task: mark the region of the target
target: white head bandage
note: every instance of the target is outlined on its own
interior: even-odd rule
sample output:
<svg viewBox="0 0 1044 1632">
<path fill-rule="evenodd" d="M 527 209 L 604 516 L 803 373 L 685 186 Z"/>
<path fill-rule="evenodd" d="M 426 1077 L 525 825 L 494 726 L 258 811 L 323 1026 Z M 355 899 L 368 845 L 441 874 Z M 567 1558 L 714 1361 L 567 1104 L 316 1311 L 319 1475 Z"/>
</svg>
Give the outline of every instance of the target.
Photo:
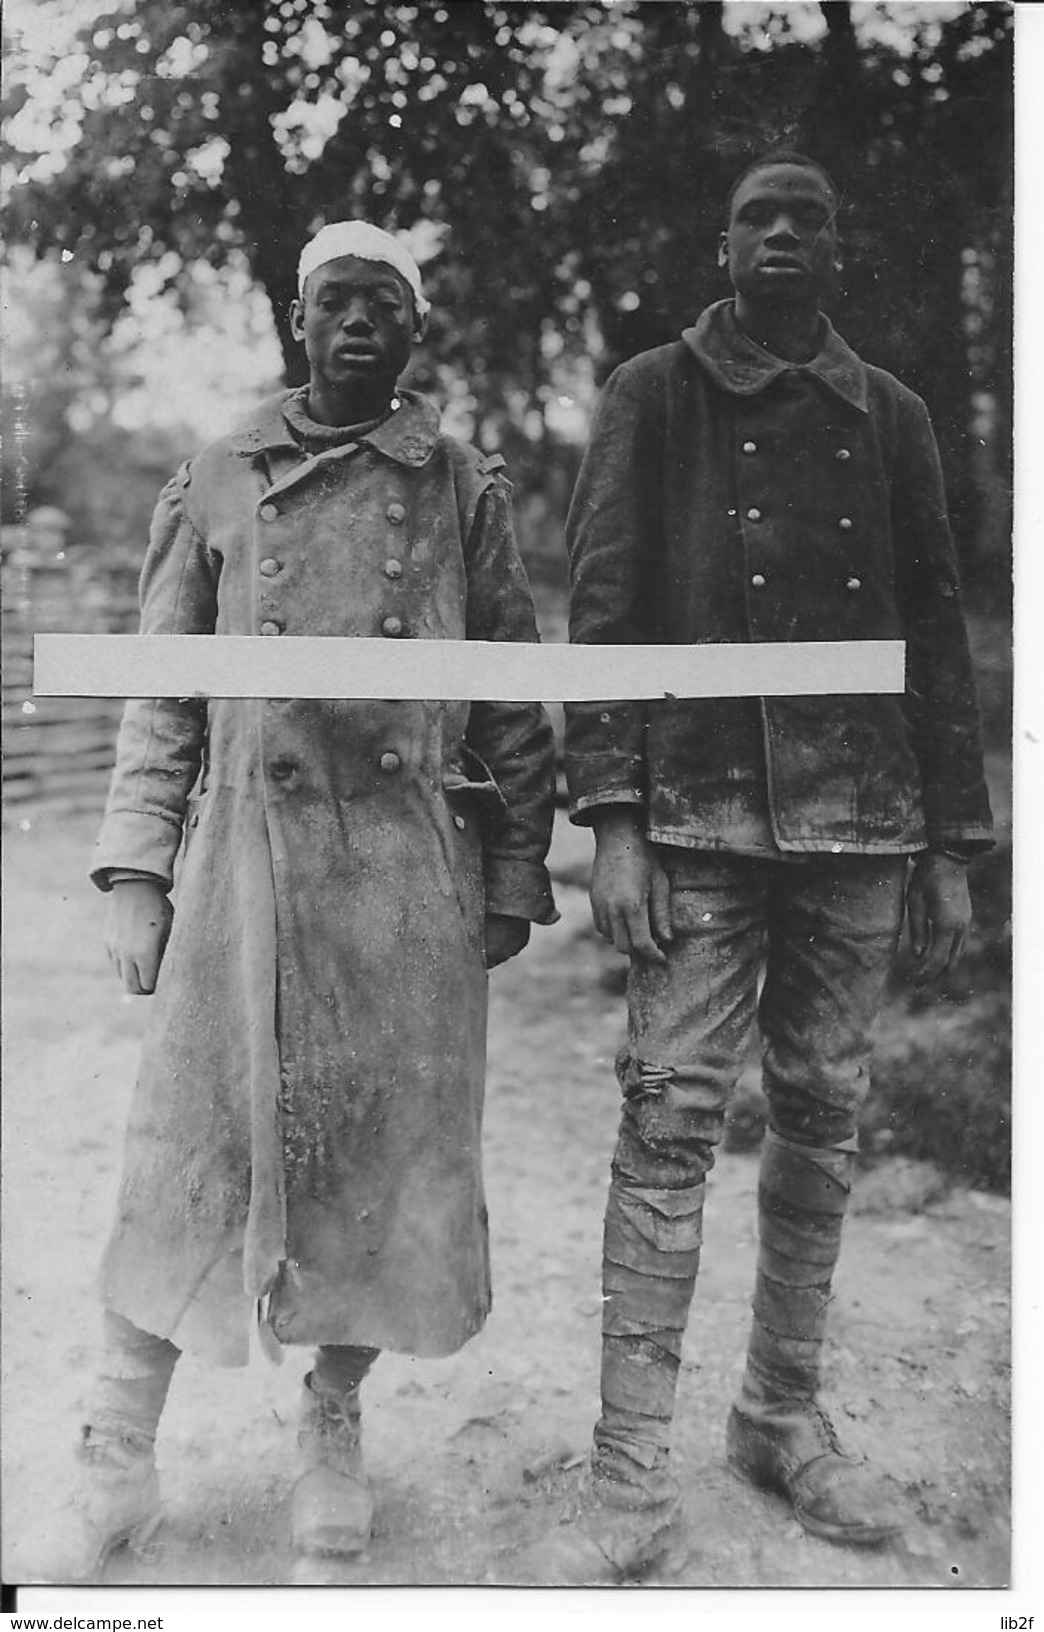
<svg viewBox="0 0 1044 1632">
<path fill-rule="evenodd" d="M 329 261 L 347 256 L 390 265 L 412 289 L 417 314 L 422 317 L 431 307 L 423 295 L 420 270 L 413 256 L 400 240 L 369 223 L 356 220 L 331 223 L 323 227 L 304 247 L 298 265 L 298 294 L 303 294 L 305 281 L 311 272 Z"/>
</svg>

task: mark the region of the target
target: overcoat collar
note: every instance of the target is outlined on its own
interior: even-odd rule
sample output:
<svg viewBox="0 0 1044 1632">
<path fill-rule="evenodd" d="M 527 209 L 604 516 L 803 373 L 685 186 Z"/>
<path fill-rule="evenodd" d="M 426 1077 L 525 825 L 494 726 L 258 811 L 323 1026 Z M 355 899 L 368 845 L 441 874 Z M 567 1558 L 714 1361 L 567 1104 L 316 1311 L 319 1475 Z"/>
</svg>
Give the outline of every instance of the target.
<svg viewBox="0 0 1044 1632">
<path fill-rule="evenodd" d="M 823 340 L 819 353 L 806 364 L 794 364 L 778 358 L 755 343 L 736 322 L 733 300 L 722 300 L 705 309 L 695 324 L 682 332 L 682 339 L 720 387 L 737 396 L 753 396 L 787 372 L 810 375 L 847 403 L 865 413 L 868 408 L 866 369 L 860 358 L 835 331 L 827 318 L 822 316 Z"/>
<path fill-rule="evenodd" d="M 426 463 L 434 448 L 438 437 L 440 420 L 438 410 L 430 400 L 415 392 L 399 390 L 397 394 L 400 406 L 375 428 L 358 439 L 359 445 L 368 445 L 400 464 L 417 467 Z M 282 405 L 292 393 L 285 391 L 265 399 L 259 406 L 251 420 L 230 438 L 233 451 L 245 457 L 252 457 L 271 450 L 301 451 L 282 414 Z"/>
</svg>

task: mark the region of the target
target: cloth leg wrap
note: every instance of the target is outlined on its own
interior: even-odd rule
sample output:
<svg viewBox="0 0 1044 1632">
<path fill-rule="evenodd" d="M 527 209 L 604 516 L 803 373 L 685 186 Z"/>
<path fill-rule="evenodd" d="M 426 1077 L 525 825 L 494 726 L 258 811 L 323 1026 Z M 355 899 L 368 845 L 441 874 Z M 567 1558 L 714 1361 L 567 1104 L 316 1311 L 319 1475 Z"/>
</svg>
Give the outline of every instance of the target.
<svg viewBox="0 0 1044 1632">
<path fill-rule="evenodd" d="M 612 1177 L 605 1220 L 603 1274 L 602 1414 L 595 1431 L 596 1450 L 603 1460 L 617 1452 L 646 1470 L 663 1466 L 668 1449 L 682 1342 L 700 1258 L 704 1181 L 678 1188 L 639 1186 L 616 1167 Z"/>
<path fill-rule="evenodd" d="M 759 1252 L 744 1392 L 761 1400 L 814 1399 L 820 1383 L 822 1346 L 831 1296 L 831 1283 L 840 1248 L 842 1225 L 848 1199 L 854 1155 L 850 1148 L 801 1146 L 769 1131 L 764 1147 L 759 1180 Z"/>
<path fill-rule="evenodd" d="M 84 1437 L 106 1437 L 153 1443 L 180 1350 L 168 1340 L 142 1330 L 122 1316 L 107 1308 L 103 1313 L 103 1351 L 100 1369 L 88 1396 Z"/>
</svg>

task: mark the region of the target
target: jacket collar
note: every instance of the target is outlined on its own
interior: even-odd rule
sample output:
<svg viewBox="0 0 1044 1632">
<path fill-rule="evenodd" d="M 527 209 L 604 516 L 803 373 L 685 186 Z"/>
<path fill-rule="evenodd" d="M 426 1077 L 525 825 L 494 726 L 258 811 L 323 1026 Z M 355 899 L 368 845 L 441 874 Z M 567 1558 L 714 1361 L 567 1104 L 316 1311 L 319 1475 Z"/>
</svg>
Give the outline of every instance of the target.
<svg viewBox="0 0 1044 1632">
<path fill-rule="evenodd" d="M 836 332 L 826 317 L 822 317 L 823 339 L 819 354 L 806 364 L 796 365 L 773 356 L 748 337 L 736 322 L 733 300 L 722 300 L 705 309 L 693 326 L 683 330 L 682 339 L 718 385 L 735 396 L 754 396 L 787 372 L 812 376 L 842 400 L 866 414 L 868 410 L 866 365 Z"/>
<path fill-rule="evenodd" d="M 426 463 L 438 440 L 440 420 L 438 410 L 430 400 L 415 392 L 399 390 L 397 394 L 401 405 L 373 430 L 359 438 L 359 443 L 368 445 L 400 464 L 417 467 Z M 300 453 L 299 445 L 292 435 L 282 413 L 282 405 L 292 393 L 285 391 L 265 399 L 258 407 L 251 419 L 229 438 L 233 451 L 245 457 L 253 457 L 268 451 L 285 450 Z"/>
</svg>

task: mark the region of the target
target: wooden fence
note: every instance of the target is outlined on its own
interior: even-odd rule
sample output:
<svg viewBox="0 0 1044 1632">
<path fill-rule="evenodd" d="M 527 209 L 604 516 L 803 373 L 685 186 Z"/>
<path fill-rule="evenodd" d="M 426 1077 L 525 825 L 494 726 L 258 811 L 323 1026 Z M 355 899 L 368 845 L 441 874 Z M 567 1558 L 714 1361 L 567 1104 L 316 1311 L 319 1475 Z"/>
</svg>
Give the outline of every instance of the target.
<svg viewBox="0 0 1044 1632">
<path fill-rule="evenodd" d="M 104 801 L 123 703 L 119 699 L 35 698 L 32 693 L 32 639 L 38 632 L 133 632 L 137 626 L 136 570 L 130 566 L 106 568 L 76 559 L 34 559 L 28 551 L 14 550 L 3 566 L 2 643 L 3 806 L 5 823 L 23 820 L 40 808 L 68 811 L 98 809 Z"/>
</svg>

